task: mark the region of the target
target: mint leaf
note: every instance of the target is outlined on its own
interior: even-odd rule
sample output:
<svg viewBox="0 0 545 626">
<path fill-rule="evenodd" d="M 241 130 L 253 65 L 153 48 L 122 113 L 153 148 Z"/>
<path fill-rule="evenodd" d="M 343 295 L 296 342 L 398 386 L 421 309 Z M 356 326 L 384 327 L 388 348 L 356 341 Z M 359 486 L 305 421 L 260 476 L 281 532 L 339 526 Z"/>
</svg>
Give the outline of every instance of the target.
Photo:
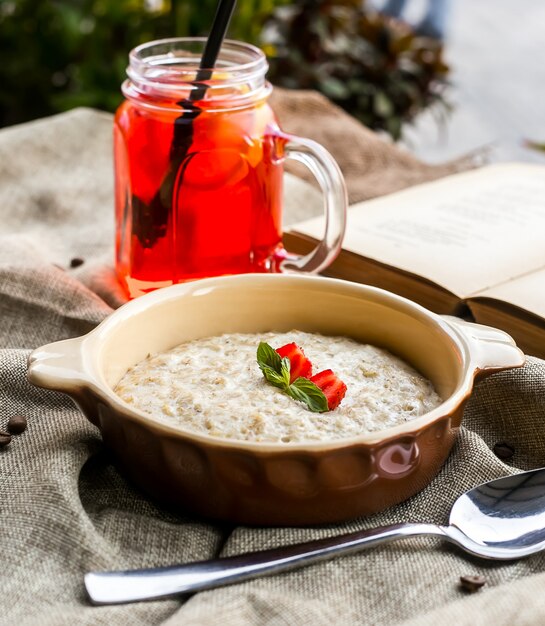
<svg viewBox="0 0 545 626">
<path fill-rule="evenodd" d="M 281 373 L 277 372 L 270 367 L 266 365 L 259 365 L 267 381 L 285 391 L 289 385 L 289 369 L 287 372 L 287 379 L 286 376 L 286 371 L 284 365 L 282 365 Z"/>
<path fill-rule="evenodd" d="M 287 388 L 290 384 L 290 377 L 291 363 L 289 358 L 285 357 L 281 359 L 281 374 L 283 378 L 284 383 Z"/>
<path fill-rule="evenodd" d="M 260 342 L 257 351 L 257 360 L 258 364 L 261 369 L 265 366 L 270 368 L 279 374 L 281 373 L 282 359 L 278 353 L 271 346 L 265 342 Z"/>
<path fill-rule="evenodd" d="M 257 352 L 257 362 L 267 381 L 285 391 L 289 386 L 290 382 L 290 370 L 291 366 L 289 358 L 281 358 L 279 354 L 268 344 L 264 342 L 260 342 Z"/>
<path fill-rule="evenodd" d="M 306 404 L 309 409 L 314 412 L 324 412 L 328 411 L 328 403 L 326 397 L 320 388 L 311 381 L 303 377 L 299 377 L 288 388 L 288 394 L 293 398 Z"/>
<path fill-rule="evenodd" d="M 265 379 L 273 385 L 283 390 L 287 387 L 286 386 L 283 376 L 279 374 L 267 366 L 262 368 Z"/>
<path fill-rule="evenodd" d="M 266 380 L 271 384 L 279 388 L 285 393 L 294 399 L 304 403 L 312 412 L 324 412 L 328 411 L 328 405 L 327 400 L 322 390 L 309 380 L 303 377 L 299 377 L 290 385 L 290 376 L 291 364 L 290 359 L 286 357 L 282 358 L 270 345 L 265 342 L 260 342 L 257 351 L 257 362 Z"/>
</svg>

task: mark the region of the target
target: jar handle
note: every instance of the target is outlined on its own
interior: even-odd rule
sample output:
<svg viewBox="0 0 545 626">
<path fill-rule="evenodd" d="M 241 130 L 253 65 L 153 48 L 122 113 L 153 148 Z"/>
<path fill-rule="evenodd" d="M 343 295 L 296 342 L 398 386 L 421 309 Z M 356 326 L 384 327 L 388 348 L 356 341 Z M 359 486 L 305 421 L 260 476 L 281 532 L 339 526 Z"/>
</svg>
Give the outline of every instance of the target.
<svg viewBox="0 0 545 626">
<path fill-rule="evenodd" d="M 325 148 L 315 141 L 291 135 L 283 134 L 282 138 L 286 141 L 284 148 L 285 157 L 298 161 L 306 166 L 315 177 L 323 193 L 324 199 L 325 229 L 322 240 L 314 250 L 305 256 L 297 256 L 291 254 L 280 263 L 280 271 L 284 273 L 318 273 L 330 265 L 340 252 L 346 226 L 346 217 L 348 202 L 347 192 L 344 178 L 338 165 L 332 156 Z"/>
</svg>

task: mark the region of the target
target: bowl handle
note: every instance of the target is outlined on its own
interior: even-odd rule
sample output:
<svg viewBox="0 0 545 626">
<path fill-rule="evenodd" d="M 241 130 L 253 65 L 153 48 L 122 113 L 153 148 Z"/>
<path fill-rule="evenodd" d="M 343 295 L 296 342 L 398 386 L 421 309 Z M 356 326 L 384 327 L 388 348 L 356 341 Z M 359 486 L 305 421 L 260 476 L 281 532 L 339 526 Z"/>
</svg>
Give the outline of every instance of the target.
<svg viewBox="0 0 545 626">
<path fill-rule="evenodd" d="M 27 378 L 33 385 L 49 389 L 68 392 L 73 391 L 75 387 L 81 387 L 86 381 L 83 371 L 82 346 L 82 336 L 45 345 L 33 351 L 29 356 Z"/>
<path fill-rule="evenodd" d="M 471 357 L 477 367 L 477 375 L 482 376 L 506 369 L 524 366 L 526 359 L 524 354 L 517 346 L 512 337 L 503 331 L 492 327 L 465 321 L 459 318 L 448 316 L 440 316 L 466 336 L 470 344 L 471 352 Z"/>
</svg>

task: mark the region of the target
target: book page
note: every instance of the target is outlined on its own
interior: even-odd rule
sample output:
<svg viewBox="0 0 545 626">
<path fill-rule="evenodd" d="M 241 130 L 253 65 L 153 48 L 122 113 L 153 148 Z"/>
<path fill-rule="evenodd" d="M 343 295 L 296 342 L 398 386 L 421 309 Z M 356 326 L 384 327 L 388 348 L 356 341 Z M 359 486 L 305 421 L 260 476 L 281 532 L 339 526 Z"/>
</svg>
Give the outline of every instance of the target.
<svg viewBox="0 0 545 626">
<path fill-rule="evenodd" d="M 416 274 L 434 282 L 463 298 L 545 266 L 545 166 L 530 164 L 496 164 L 449 177 L 355 205 L 349 209 L 348 223 L 343 248 L 355 253 Z M 293 226 L 292 230 L 321 240 L 324 220 L 318 218 Z"/>
<path fill-rule="evenodd" d="M 522 308 L 538 316 L 545 318 L 545 268 L 521 277 L 515 280 L 493 287 L 475 295 L 479 297 L 494 298 Z"/>
</svg>

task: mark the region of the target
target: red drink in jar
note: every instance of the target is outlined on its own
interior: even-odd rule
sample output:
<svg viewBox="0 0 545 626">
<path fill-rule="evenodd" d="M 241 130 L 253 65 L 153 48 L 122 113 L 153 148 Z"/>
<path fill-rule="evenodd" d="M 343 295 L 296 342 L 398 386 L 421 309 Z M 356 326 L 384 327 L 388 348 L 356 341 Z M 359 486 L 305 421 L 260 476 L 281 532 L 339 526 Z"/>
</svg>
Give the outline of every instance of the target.
<svg viewBox="0 0 545 626">
<path fill-rule="evenodd" d="M 282 189 L 283 161 L 286 155 L 312 158 L 329 178 L 329 211 L 335 213 L 334 226 L 337 249 L 344 229 L 345 194 L 342 179 L 331 157 L 317 144 L 282 134 L 267 101 L 271 88 L 264 78 L 267 66 L 264 56 L 257 48 L 237 42 L 224 42 L 217 67 L 206 80 L 198 80 L 198 66 L 205 40 L 177 39 L 145 44 L 131 52 L 128 79 L 122 87 L 127 100 L 117 110 L 114 131 L 116 183 L 116 270 L 130 297 L 161 287 L 184 281 L 225 274 L 279 271 L 286 258 L 282 245 Z M 315 258 L 309 269 L 310 258 L 291 260 L 292 269 L 316 271 L 324 265 L 324 249 L 319 260 Z M 339 249 L 331 250 L 331 223 L 327 254 L 330 261 Z"/>
</svg>

